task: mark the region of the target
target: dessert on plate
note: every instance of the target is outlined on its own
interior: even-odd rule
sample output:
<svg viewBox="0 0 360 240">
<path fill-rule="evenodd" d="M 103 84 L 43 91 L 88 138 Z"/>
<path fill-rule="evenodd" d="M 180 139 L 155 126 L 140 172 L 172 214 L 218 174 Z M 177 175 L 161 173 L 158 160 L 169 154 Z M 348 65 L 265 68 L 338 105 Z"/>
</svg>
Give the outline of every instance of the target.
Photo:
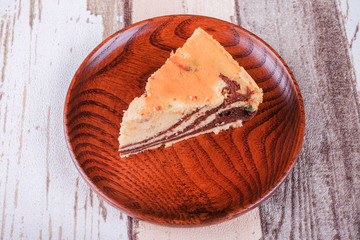
<svg viewBox="0 0 360 240">
<path fill-rule="evenodd" d="M 231 127 L 235 128 L 242 126 L 242 122 L 250 120 L 255 114 L 259 105 L 262 101 L 263 93 L 252 78 L 213 37 L 199 27 L 181 48 L 172 53 L 163 66 L 150 76 L 147 82 L 144 94 L 134 99 L 124 113 L 120 129 L 119 145 L 120 156 L 124 157 L 164 145 L 169 146 L 175 143 L 201 134 L 225 130 Z"/>
</svg>

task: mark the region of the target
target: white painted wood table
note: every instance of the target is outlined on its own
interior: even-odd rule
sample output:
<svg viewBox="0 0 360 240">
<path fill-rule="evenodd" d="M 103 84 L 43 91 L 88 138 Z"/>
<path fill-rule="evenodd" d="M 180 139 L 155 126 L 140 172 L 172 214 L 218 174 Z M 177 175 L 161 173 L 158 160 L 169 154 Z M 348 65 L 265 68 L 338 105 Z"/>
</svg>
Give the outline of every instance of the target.
<svg viewBox="0 0 360 240">
<path fill-rule="evenodd" d="M 59 0 L 55 1 L 33 0 L 0 0 L 0 213 L 0 239 L 201 239 L 360 239 L 360 141 L 359 94 L 356 88 L 356 79 L 360 79 L 360 41 L 358 36 L 360 17 L 360 5 L 357 0 L 305 1 L 297 0 L 263 1 L 239 0 L 157 1 L 135 0 L 93 0 L 81 1 Z M 303 94 L 306 112 L 306 134 L 303 149 L 293 172 L 285 183 L 261 206 L 242 216 L 220 224 L 195 228 L 179 228 L 159 226 L 131 218 L 109 205 L 97 196 L 80 177 L 71 160 L 65 143 L 62 118 L 65 96 L 72 77 L 83 60 L 104 38 L 126 26 L 144 19 L 157 16 L 184 13 L 204 15 L 218 18 L 241 25 L 266 41 L 282 56 L 292 70 Z"/>
</svg>

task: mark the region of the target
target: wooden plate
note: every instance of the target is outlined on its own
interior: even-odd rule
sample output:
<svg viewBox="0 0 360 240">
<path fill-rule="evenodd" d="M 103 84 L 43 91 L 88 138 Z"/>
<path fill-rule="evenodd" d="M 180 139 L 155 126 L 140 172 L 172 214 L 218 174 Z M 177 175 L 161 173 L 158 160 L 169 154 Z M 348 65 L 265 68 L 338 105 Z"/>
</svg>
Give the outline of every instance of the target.
<svg viewBox="0 0 360 240">
<path fill-rule="evenodd" d="M 114 206 L 141 219 L 163 224 L 195 225 L 219 222 L 243 213 L 256 206 L 272 193 L 290 172 L 296 160 L 302 145 L 305 123 L 303 101 L 297 84 L 292 74 L 280 56 L 263 41 L 249 32 L 236 25 L 220 20 L 201 16 L 177 15 L 159 17 L 134 24 L 112 35 L 97 47 L 84 61 L 73 78 L 67 94 L 64 112 L 66 139 L 75 164 L 82 176 L 97 193 Z M 264 100 L 256 116 L 241 128 L 227 130 L 217 134 L 206 134 L 177 143 L 170 147 L 147 151 L 127 158 L 120 158 L 118 151 L 118 136 L 123 113 L 133 99 L 143 93 L 147 78 L 162 65 L 169 56 L 170 52 L 183 45 L 197 27 L 201 27 L 216 38 L 248 72 L 264 91 Z"/>
</svg>

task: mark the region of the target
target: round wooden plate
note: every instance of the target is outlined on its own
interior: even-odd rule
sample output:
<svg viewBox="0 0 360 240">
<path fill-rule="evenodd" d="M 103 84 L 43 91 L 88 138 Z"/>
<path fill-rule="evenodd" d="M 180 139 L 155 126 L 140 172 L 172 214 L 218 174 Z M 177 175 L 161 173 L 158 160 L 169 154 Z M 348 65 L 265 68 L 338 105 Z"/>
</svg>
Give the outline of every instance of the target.
<svg viewBox="0 0 360 240">
<path fill-rule="evenodd" d="M 97 47 L 84 61 L 73 78 L 67 94 L 64 112 L 64 119 L 66 138 L 74 162 L 83 177 L 95 191 L 112 205 L 140 219 L 163 224 L 196 225 L 217 222 L 232 218 L 253 208 L 265 199 L 282 183 L 293 167 L 302 145 L 305 123 L 303 101 L 297 84 L 292 74 L 280 56 L 263 41 L 251 33 L 236 25 L 209 17 L 185 15 L 159 17 L 143 21 L 130 26 L 112 35 Z M 197 27 L 202 27 L 223 45 L 227 50 L 248 72 L 264 91 L 264 100 L 256 116 L 240 128 L 223 131 L 218 134 L 205 134 L 175 144 L 167 148 L 162 147 L 125 158 L 120 158 L 118 151 L 118 138 L 123 112 L 131 101 L 142 94 L 148 77 L 164 63 L 172 51 L 183 45 Z"/>
</svg>

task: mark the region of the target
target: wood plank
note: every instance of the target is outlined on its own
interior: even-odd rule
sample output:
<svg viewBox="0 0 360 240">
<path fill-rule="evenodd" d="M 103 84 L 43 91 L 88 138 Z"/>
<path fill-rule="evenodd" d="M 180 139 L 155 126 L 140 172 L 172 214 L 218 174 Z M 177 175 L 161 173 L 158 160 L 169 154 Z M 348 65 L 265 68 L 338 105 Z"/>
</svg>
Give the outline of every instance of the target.
<svg viewBox="0 0 360 240">
<path fill-rule="evenodd" d="M 242 216 L 236 218 L 222 223 L 209 226 L 192 228 L 179 228 L 160 226 L 141 221 L 138 224 L 136 228 L 137 233 L 136 238 L 140 240 L 145 239 L 160 239 L 183 240 L 183 239 L 190 240 L 197 240 L 226 239 L 249 240 L 254 239 L 258 240 L 262 238 L 262 233 L 258 230 L 262 227 L 260 225 L 259 212 L 258 207 Z"/>
<path fill-rule="evenodd" d="M 354 66 L 355 77 L 357 81 L 357 91 L 360 96 L 360 35 L 359 37 L 360 19 L 359 13 L 360 5 L 360 1 L 354 0 L 340 0 L 340 9 L 341 11 L 340 20 L 342 20 L 344 25 L 348 44 L 350 53 L 349 54 Z"/>
<path fill-rule="evenodd" d="M 134 220 L 136 224 L 132 224 L 131 232 L 136 233 L 133 238 L 142 239 L 214 239 L 218 239 L 222 237 L 228 239 L 260 239 L 262 235 L 258 213 L 258 209 L 254 209 L 254 210 L 244 215 L 222 224 L 218 224 L 211 226 L 193 229 L 181 228 L 160 227 L 146 222 Z M 231 22 L 236 23 L 235 2 L 230 0 L 224 1 L 204 1 L 182 1 L 170 2 L 163 0 L 156 1 L 157 8 L 151 7 L 154 5 L 154 1 L 137 0 L 133 0 L 133 22 L 137 22 L 141 20 L 163 15 L 177 14 L 182 13 L 204 15 L 217 18 Z M 237 231 L 232 231 L 232 229 L 237 229 Z"/>
<path fill-rule="evenodd" d="M 349 58 L 346 39 L 338 15 L 339 11 L 336 1 L 315 1 L 309 2 L 284 0 L 282 1 L 251 1 L 239 6 L 242 25 L 265 40 L 285 59 L 298 82 L 304 98 L 306 117 L 306 132 L 304 144 L 299 160 L 292 174 L 285 183 L 273 196 L 260 207 L 263 231 L 266 239 L 328 239 L 332 238 L 351 239 L 359 238 L 359 218 L 360 178 L 359 174 L 360 164 L 360 147 L 359 104 L 356 100 L 356 89 L 351 71 L 352 66 Z"/>
<path fill-rule="evenodd" d="M 89 52 L 102 41 L 104 37 L 125 25 L 124 3 L 122 3 L 113 8 L 105 3 L 95 4 L 101 10 L 108 6 L 104 12 L 83 1 L 43 1 L 39 0 L 29 1 L 16 1 L 7 0 L 1 2 L 0 15 L 0 132 L 0 239 L 35 239 L 39 238 L 80 239 L 127 239 L 127 217 L 98 198 L 80 177 L 73 164 L 64 141 L 62 115 L 65 96 L 69 84 L 77 68 Z"/>
</svg>

